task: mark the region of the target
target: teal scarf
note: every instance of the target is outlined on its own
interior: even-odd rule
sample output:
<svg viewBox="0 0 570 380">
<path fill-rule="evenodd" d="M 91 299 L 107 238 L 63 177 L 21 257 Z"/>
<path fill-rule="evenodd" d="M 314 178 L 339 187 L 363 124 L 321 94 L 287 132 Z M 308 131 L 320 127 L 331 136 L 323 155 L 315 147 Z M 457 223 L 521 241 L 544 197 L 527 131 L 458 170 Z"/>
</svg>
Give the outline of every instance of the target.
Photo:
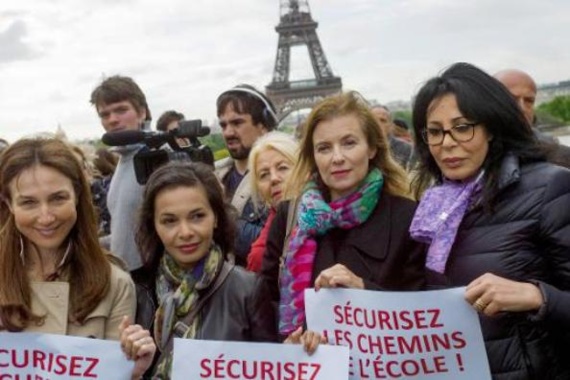
<svg viewBox="0 0 570 380">
<path fill-rule="evenodd" d="M 286 251 L 285 260 L 281 275 L 280 288 L 281 295 L 279 309 L 279 330 L 281 334 L 288 335 L 304 323 L 305 318 L 304 305 L 304 291 L 310 284 L 317 247 L 315 237 L 323 235 L 332 228 L 350 229 L 361 224 L 367 220 L 374 210 L 379 200 L 383 184 L 383 176 L 379 169 L 374 168 L 370 171 L 358 190 L 346 196 L 329 203 L 326 202 L 315 181 L 309 181 L 302 194 L 298 208 L 298 218 L 297 225 L 293 227 L 289 244 Z"/>
</svg>

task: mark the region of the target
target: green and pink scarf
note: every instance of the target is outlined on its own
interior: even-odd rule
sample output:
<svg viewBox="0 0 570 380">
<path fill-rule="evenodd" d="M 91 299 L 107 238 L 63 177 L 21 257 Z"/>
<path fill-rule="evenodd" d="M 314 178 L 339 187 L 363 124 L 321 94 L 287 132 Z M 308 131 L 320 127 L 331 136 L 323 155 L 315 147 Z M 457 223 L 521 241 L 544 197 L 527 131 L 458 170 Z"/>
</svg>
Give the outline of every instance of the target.
<svg viewBox="0 0 570 380">
<path fill-rule="evenodd" d="M 291 233 L 291 238 L 285 254 L 285 261 L 280 276 L 279 330 L 281 334 L 287 335 L 303 325 L 305 320 L 304 301 L 304 290 L 311 286 L 311 282 L 314 261 L 317 250 L 316 237 L 324 235 L 332 228 L 350 229 L 359 225 L 366 221 L 374 210 L 379 200 L 383 184 L 383 176 L 379 169 L 371 169 L 358 190 L 346 196 L 331 202 L 327 203 L 314 180 L 309 181 L 302 192 L 297 214 L 298 220 Z"/>
</svg>

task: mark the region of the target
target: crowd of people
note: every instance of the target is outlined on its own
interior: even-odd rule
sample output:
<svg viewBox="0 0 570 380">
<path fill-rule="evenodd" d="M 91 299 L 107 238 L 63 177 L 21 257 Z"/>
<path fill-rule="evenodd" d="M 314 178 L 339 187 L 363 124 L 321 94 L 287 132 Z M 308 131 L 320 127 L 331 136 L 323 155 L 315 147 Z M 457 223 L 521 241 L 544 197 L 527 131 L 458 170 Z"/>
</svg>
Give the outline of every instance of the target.
<svg viewBox="0 0 570 380">
<path fill-rule="evenodd" d="M 504 70 L 492 76 L 469 63 L 456 63 L 425 83 L 414 98 L 412 124 L 393 119 L 388 107 L 370 104 L 354 90 L 325 98 L 314 106 L 301 128 L 299 139 L 278 130 L 280 120 L 270 99 L 250 85 L 242 84 L 221 93 L 216 101 L 218 119 L 229 156 L 214 166 L 176 159 L 154 170 L 145 185 L 136 181 L 134 157 L 146 148 L 142 142 L 98 151 L 93 161 L 81 148 L 53 137 L 28 137 L 3 146 L 0 161 L 0 331 L 47 333 L 119 341 L 126 357 L 135 361 L 132 378 L 170 379 L 174 338 L 297 344 L 311 354 L 327 339 L 306 326 L 304 289 L 348 288 L 378 291 L 418 291 L 465 286 L 464 298 L 478 314 L 493 379 L 569 379 L 570 329 L 570 150 L 537 131 L 533 108 L 537 88 L 529 75 L 517 70 Z M 106 134 L 151 129 L 151 114 L 144 93 L 132 78 L 111 75 L 92 91 L 91 100 Z M 185 115 L 172 109 L 158 118 L 157 129 L 164 132 L 177 129 Z"/>
</svg>

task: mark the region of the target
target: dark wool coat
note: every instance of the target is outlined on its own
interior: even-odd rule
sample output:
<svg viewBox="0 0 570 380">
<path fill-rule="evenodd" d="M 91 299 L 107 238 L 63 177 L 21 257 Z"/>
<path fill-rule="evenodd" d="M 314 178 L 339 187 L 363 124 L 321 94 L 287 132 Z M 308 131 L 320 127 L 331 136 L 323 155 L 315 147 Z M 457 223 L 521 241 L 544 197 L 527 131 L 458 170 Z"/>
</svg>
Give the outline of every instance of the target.
<svg viewBox="0 0 570 380">
<path fill-rule="evenodd" d="M 416 207 L 416 203 L 405 198 L 394 196 L 382 191 L 379 202 L 368 220 L 362 224 L 349 230 L 333 229 L 317 239 L 317 247 L 312 276 L 312 284 L 321 271 L 338 263 L 343 264 L 356 275 L 363 278 L 366 290 L 419 290 L 423 288 L 425 279 L 425 246 L 410 239 L 408 229 Z M 288 202 L 282 202 L 270 230 L 267 245 L 267 249 L 262 267 L 262 274 L 269 284 L 275 303 L 279 300 L 278 278 L 280 258 L 282 254 L 286 231 Z"/>
</svg>

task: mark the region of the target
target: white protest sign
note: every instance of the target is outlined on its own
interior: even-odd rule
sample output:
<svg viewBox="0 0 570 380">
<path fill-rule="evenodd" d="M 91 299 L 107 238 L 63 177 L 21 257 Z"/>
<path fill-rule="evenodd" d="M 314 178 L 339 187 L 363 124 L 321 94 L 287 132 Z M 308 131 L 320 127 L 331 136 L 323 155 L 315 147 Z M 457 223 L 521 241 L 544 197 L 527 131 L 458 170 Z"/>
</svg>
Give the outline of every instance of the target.
<svg viewBox="0 0 570 380">
<path fill-rule="evenodd" d="M 175 338 L 174 342 L 172 380 L 201 379 L 224 379 L 289 380 L 346 380 L 348 376 L 349 352 L 348 347 L 337 347 L 321 345 L 313 355 L 309 356 L 303 349 L 301 345 L 287 344 L 212 341 Z"/>
<path fill-rule="evenodd" d="M 31 379 L 36 380 L 91 379 L 114 380 L 130 379 L 134 363 L 127 360 L 120 347 L 119 342 L 59 335 L 31 333 L 0 333 L 0 379 L 5 380 Z"/>
<path fill-rule="evenodd" d="M 442 379 L 482 380 L 491 378 L 479 321 L 476 312 L 463 298 L 464 287 L 444 290 L 417 292 L 387 292 L 347 289 L 322 289 L 317 292 L 312 289 L 305 290 L 305 306 L 308 329 L 326 334 L 330 344 L 345 345 L 351 348 L 350 379 L 404 378 L 409 379 Z"/>
</svg>

